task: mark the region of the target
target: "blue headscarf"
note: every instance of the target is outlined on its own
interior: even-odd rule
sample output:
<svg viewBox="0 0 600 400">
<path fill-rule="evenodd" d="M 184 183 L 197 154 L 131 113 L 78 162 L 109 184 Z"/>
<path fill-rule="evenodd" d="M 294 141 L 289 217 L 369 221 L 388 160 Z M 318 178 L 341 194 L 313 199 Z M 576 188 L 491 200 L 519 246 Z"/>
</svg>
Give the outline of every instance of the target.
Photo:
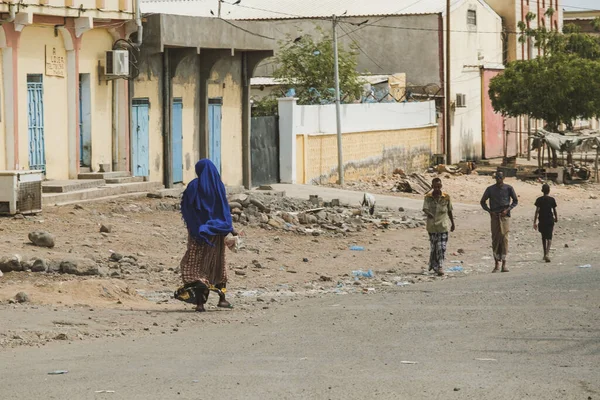
<svg viewBox="0 0 600 400">
<path fill-rule="evenodd" d="M 202 159 L 196 164 L 195 169 L 198 177 L 189 183 L 183 194 L 181 205 L 182 216 L 189 232 L 191 236 L 205 241 L 210 244 L 210 237 L 218 235 L 228 235 L 233 229 L 230 207 L 227 198 L 225 188 L 218 171 L 215 165 L 209 159 Z"/>
</svg>

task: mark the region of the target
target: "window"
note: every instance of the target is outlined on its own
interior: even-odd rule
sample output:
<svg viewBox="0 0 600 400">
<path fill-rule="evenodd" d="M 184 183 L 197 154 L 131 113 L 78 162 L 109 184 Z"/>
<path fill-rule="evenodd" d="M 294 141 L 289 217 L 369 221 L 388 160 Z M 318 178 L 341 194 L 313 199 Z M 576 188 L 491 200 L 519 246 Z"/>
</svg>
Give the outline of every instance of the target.
<svg viewBox="0 0 600 400">
<path fill-rule="evenodd" d="M 477 15 L 476 10 L 468 10 L 467 13 L 467 22 L 469 26 L 477 26 Z"/>
</svg>

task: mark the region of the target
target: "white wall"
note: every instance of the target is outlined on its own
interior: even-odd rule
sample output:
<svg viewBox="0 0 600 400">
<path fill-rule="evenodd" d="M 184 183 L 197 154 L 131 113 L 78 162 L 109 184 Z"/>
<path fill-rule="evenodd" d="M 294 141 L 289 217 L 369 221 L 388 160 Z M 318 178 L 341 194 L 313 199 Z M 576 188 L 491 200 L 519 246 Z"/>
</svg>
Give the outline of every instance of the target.
<svg viewBox="0 0 600 400">
<path fill-rule="evenodd" d="M 451 111 L 452 126 L 452 163 L 467 159 L 479 159 L 482 155 L 482 93 L 480 65 L 502 64 L 503 49 L 501 37 L 502 25 L 501 18 L 486 4 L 478 0 L 466 0 L 453 8 L 451 12 L 451 101 L 455 102 L 457 93 L 466 95 L 466 108 L 456 108 Z M 467 14 L 469 10 L 475 10 L 477 15 L 477 26 L 467 24 Z"/>
<path fill-rule="evenodd" d="M 436 113 L 434 101 L 427 102 L 401 103 L 381 103 L 347 104 L 341 106 L 342 133 L 350 133 L 370 131 L 396 130 L 428 126 L 435 124 Z M 335 104 L 322 105 L 298 106 L 295 134 L 329 134 L 337 132 Z"/>
<path fill-rule="evenodd" d="M 342 133 L 349 133 L 383 131 L 391 131 L 432 126 L 437 125 L 435 102 L 430 100 L 425 102 L 349 104 L 341 106 L 341 117 Z M 296 135 L 321 135 L 337 133 L 335 105 L 317 105 L 303 106 L 297 105 L 297 99 L 291 98 L 281 98 L 279 102 L 280 167 L 280 178 L 282 182 L 296 182 Z"/>
</svg>

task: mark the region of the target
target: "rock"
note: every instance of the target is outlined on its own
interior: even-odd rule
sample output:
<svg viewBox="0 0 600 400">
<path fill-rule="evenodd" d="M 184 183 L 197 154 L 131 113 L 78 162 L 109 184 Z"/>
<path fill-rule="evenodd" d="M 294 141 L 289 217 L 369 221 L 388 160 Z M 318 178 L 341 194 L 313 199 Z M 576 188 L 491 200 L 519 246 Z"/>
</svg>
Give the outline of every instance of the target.
<svg viewBox="0 0 600 400">
<path fill-rule="evenodd" d="M 31 264 L 30 268 L 32 272 L 45 272 L 48 270 L 48 266 L 45 260 L 37 258 L 35 259 L 30 260 Z"/>
<path fill-rule="evenodd" d="M 127 257 L 123 257 L 120 261 L 119 259 L 119 264 L 127 264 L 131 265 L 136 266 L 138 265 L 137 261 L 134 257 L 128 256 Z"/>
<path fill-rule="evenodd" d="M 260 185 L 258 189 L 262 191 L 272 191 L 273 189 L 274 188 L 270 185 Z"/>
<path fill-rule="evenodd" d="M 25 218 L 23 214 L 16 214 L 13 218 L 16 220 L 24 220 Z"/>
<path fill-rule="evenodd" d="M 46 232 L 40 231 L 32 232 L 28 235 L 30 241 L 35 245 L 40 247 L 44 247 L 53 248 L 55 245 L 55 241 L 54 236 Z"/>
<path fill-rule="evenodd" d="M 316 214 L 317 219 L 320 220 L 326 220 L 327 218 L 327 212 L 323 211 L 320 211 L 320 212 Z"/>
<path fill-rule="evenodd" d="M 268 209 L 267 208 L 263 203 L 258 200 L 254 198 L 250 198 L 250 203 L 256 207 L 262 212 L 264 212 Z"/>
<path fill-rule="evenodd" d="M 57 335 L 54 339 L 55 340 L 68 340 L 68 338 L 67 334 L 63 333 L 61 333 Z"/>
<path fill-rule="evenodd" d="M 163 193 L 161 192 L 150 192 L 152 193 L 148 193 L 147 196 L 148 198 L 161 199 L 165 197 Z"/>
<path fill-rule="evenodd" d="M 246 274 L 246 272 L 244 271 L 239 270 L 235 270 L 235 275 L 241 276 L 245 276 Z"/>
<path fill-rule="evenodd" d="M 259 261 L 257 260 L 253 260 L 252 263 L 255 268 L 262 269 L 263 267 Z"/>
<path fill-rule="evenodd" d="M 461 254 L 465 254 L 465 250 L 461 248 L 460 247 L 457 251 L 457 253 L 463 255 Z"/>
<path fill-rule="evenodd" d="M 289 213 L 285 213 L 284 211 L 281 216 L 283 220 L 287 223 L 293 224 L 295 219 L 293 215 Z"/>
<path fill-rule="evenodd" d="M 239 219 L 239 215 L 241 215 L 243 211 L 241 210 L 243 209 L 239 208 L 235 207 L 237 208 L 231 208 L 231 214 L 234 215 L 238 216 Z"/>
<path fill-rule="evenodd" d="M 18 255 L 14 255 L 10 257 L 2 257 L 0 260 L 0 272 L 6 273 L 9 272 L 16 271 L 20 271 L 22 270 L 21 261 L 21 257 Z"/>
<path fill-rule="evenodd" d="M 0 271 L 0 277 L 4 276 L 3 275 L 2 271 Z"/>
<path fill-rule="evenodd" d="M 247 194 L 241 193 L 242 194 L 238 194 L 230 196 L 229 199 L 230 204 L 233 203 L 237 203 L 243 205 L 247 205 L 246 201 L 250 198 L 249 197 Z"/>
<path fill-rule="evenodd" d="M 110 257 L 110 261 L 113 261 L 118 262 L 124 258 L 123 255 L 122 255 L 118 253 L 112 253 Z"/>
<path fill-rule="evenodd" d="M 30 301 L 30 299 L 28 295 L 24 292 L 20 292 L 16 294 L 15 297 L 16 302 L 21 303 L 26 303 Z"/>
<path fill-rule="evenodd" d="M 109 225 L 102 224 L 100 228 L 100 232 L 103 233 L 111 233 L 112 231 L 112 227 L 113 226 Z"/>
<path fill-rule="evenodd" d="M 320 281 L 327 282 L 329 282 L 333 280 L 331 277 L 323 275 L 320 276 Z"/>
<path fill-rule="evenodd" d="M 564 245 L 565 248 L 569 248 L 569 245 L 567 244 Z"/>
<path fill-rule="evenodd" d="M 79 259 L 75 260 L 70 260 L 61 262 L 60 267 L 60 272 L 67 274 L 82 276 L 106 275 L 106 271 L 98 266 L 93 260 L 87 259 Z"/>
<path fill-rule="evenodd" d="M 75 210 L 84 210 L 84 207 L 78 204 L 77 203 L 74 207 Z"/>
<path fill-rule="evenodd" d="M 598 198 L 598 196 L 594 194 L 591 194 L 590 197 L 590 199 L 595 200 L 599 199 Z"/>
<path fill-rule="evenodd" d="M 238 202 L 229 202 L 229 205 L 231 210 L 236 209 L 242 210 L 243 208 L 242 204 Z"/>
<path fill-rule="evenodd" d="M 398 211 L 401 212 L 405 212 L 405 209 L 403 207 L 399 207 Z"/>
<path fill-rule="evenodd" d="M 260 216 L 260 223 L 261 223 L 265 224 L 269 222 L 269 218 L 268 215 L 261 213 Z"/>
<path fill-rule="evenodd" d="M 309 259 L 307 258 L 303 258 L 303 262 L 308 263 L 309 261 Z"/>
<path fill-rule="evenodd" d="M 272 217 L 268 222 L 268 225 L 273 227 L 277 229 L 279 229 L 283 228 L 284 225 L 285 224 L 278 220 L 280 219 L 276 217 Z"/>
</svg>

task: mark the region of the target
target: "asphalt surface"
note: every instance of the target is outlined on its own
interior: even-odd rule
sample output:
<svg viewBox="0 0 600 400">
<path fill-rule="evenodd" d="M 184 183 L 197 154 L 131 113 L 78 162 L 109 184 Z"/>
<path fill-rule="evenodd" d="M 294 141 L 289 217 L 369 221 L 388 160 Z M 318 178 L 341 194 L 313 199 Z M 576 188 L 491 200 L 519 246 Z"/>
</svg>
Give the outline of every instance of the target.
<svg viewBox="0 0 600 400">
<path fill-rule="evenodd" d="M 0 352 L 0 399 L 372 399 L 600 399 L 600 267 L 581 268 L 540 264 L 530 268 L 517 268 L 507 274 L 485 274 L 435 283 L 390 288 L 390 292 L 360 295 L 331 295 L 294 302 L 267 310 L 249 323 L 207 324 L 150 337 L 113 339 L 67 344 L 54 343 L 41 348 L 19 348 Z M 47 375 L 54 370 L 69 370 L 65 375 Z M 219 312 L 213 312 L 212 319 L 219 321 Z M 106 389 L 115 393 L 95 393 Z"/>
</svg>

